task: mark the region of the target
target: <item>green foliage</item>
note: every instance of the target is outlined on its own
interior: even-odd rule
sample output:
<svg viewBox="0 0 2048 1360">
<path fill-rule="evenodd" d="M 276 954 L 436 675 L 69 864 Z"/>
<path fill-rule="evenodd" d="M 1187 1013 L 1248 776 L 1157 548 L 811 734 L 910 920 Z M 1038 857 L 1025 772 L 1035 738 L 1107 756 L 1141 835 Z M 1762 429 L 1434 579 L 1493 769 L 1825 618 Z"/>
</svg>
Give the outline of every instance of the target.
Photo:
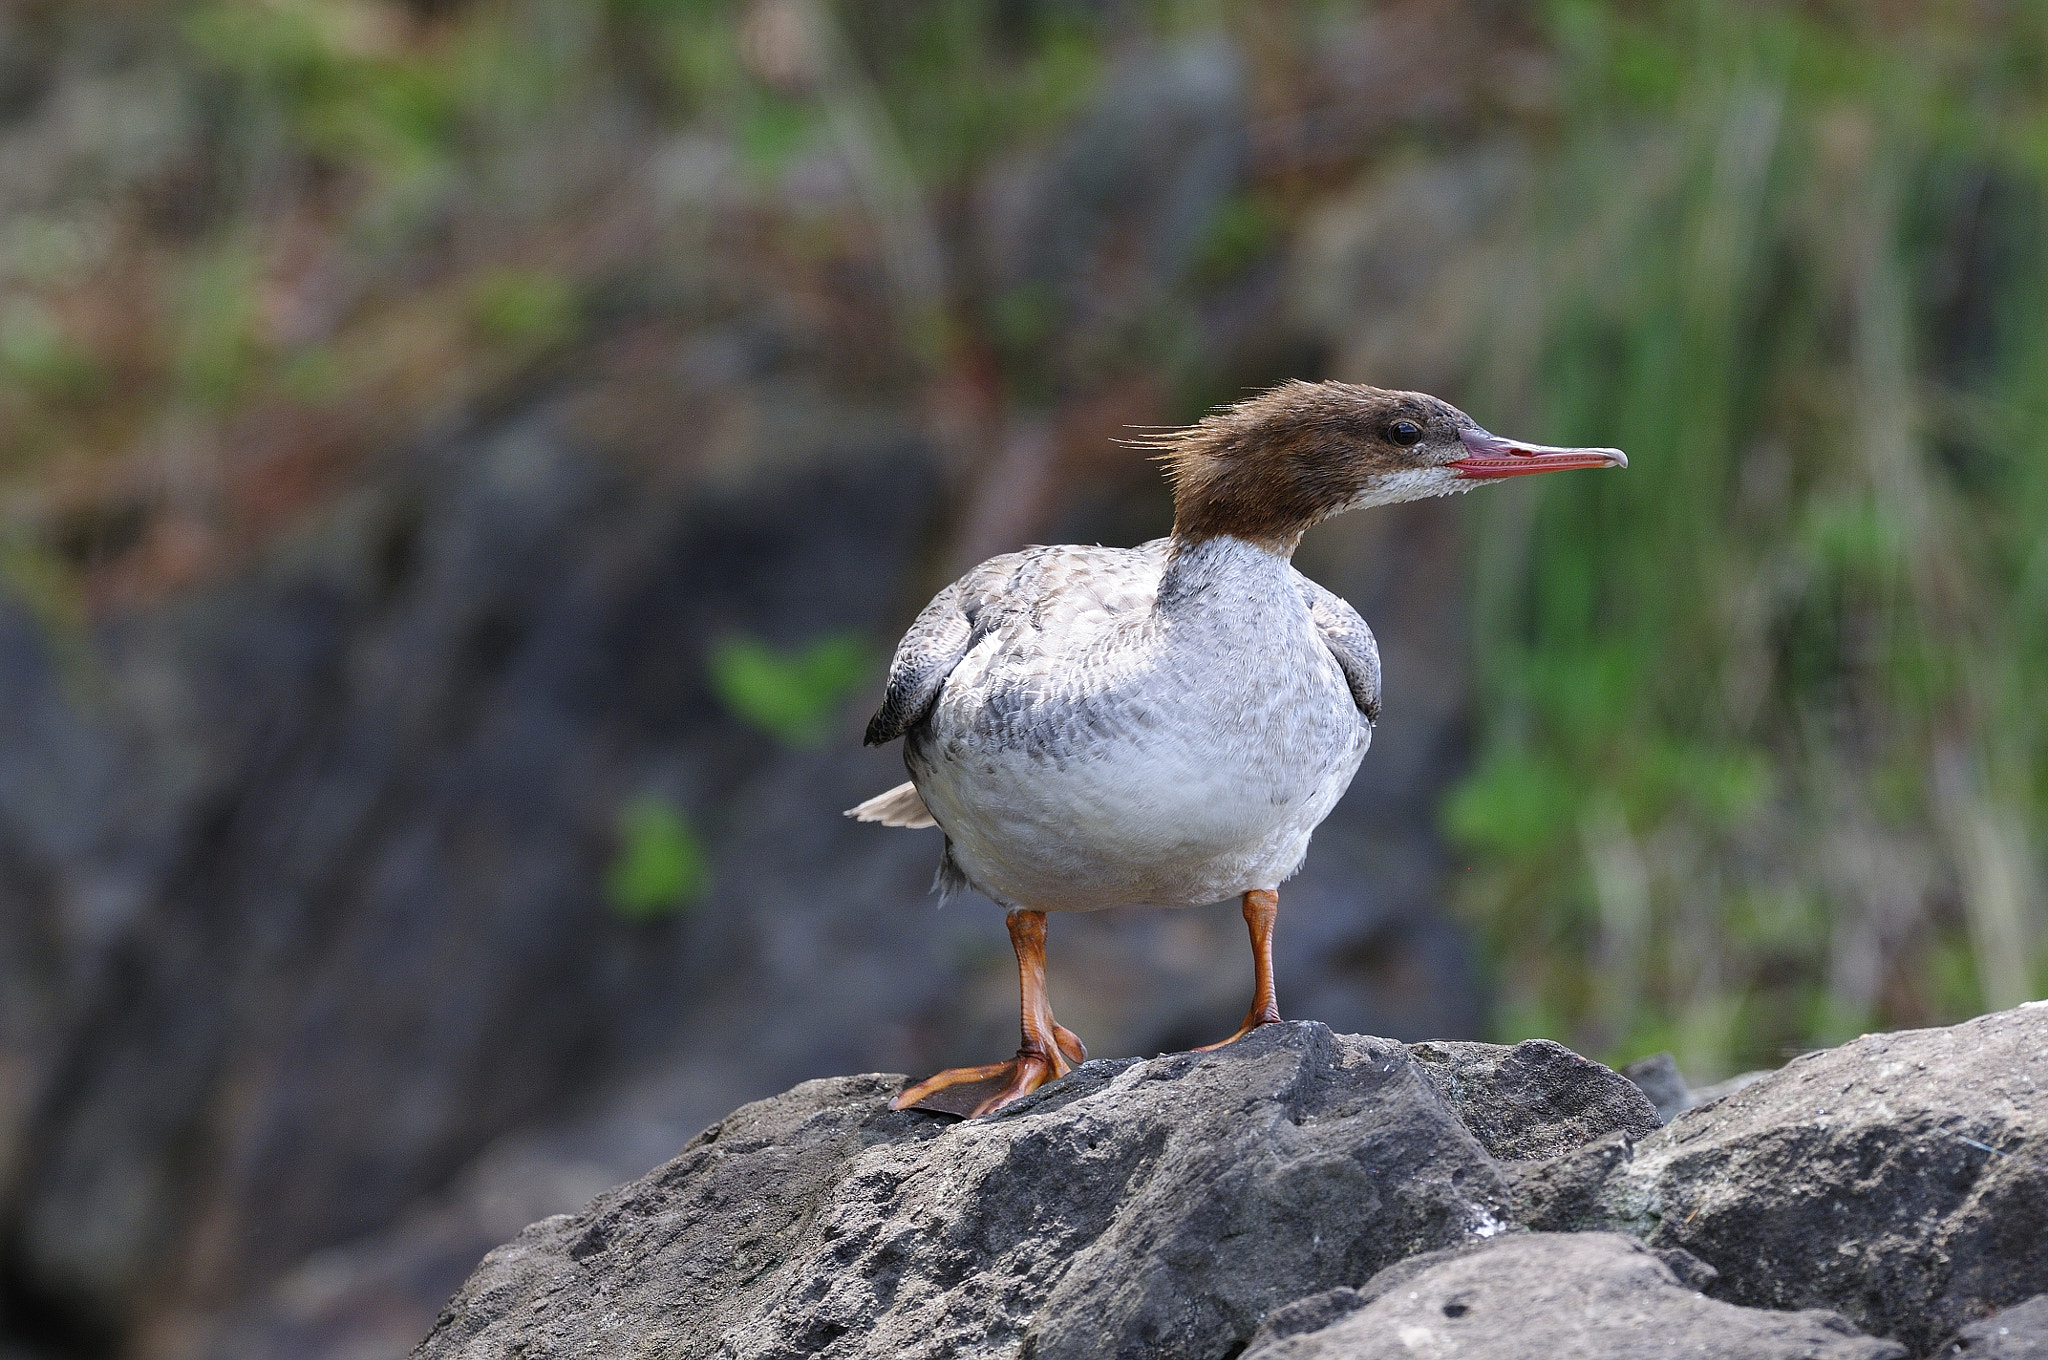
<svg viewBox="0 0 2048 1360">
<path fill-rule="evenodd" d="M 1195 256 L 1191 280 L 1198 286 L 1210 286 L 1234 277 L 1278 247 L 1284 226 L 1273 209 L 1254 196 L 1242 194 L 1226 199 L 1208 225 Z"/>
<path fill-rule="evenodd" d="M 346 372 L 330 348 L 310 347 L 292 356 L 280 366 L 277 376 L 277 390 L 289 400 L 311 406 L 325 405 L 336 401 L 346 390 Z"/>
<path fill-rule="evenodd" d="M 1482 755 L 1444 810 L 1446 830 L 1474 859 L 1461 896 L 1501 969 L 1507 1039 L 1532 1026 L 1618 1059 L 1667 1045 L 1696 1073 L 1758 1064 L 1874 1026 L 1943 1021 L 2016 1000 L 2007 950 L 2042 984 L 2041 854 L 2048 789 L 2048 725 L 2027 679 L 2048 665 L 2040 580 L 2048 505 L 2048 379 L 2041 318 L 2048 315 L 2048 166 L 2032 153 L 2048 130 L 2041 26 L 1945 34 L 1938 19 L 1904 32 L 1840 11 L 1569 0 L 1548 11 L 1566 66 L 1567 112 L 1545 160 L 1525 270 L 1541 283 L 1539 345 L 1491 354 L 1475 405 L 1495 427 L 1629 450 L 1627 473 L 1559 478 L 1475 500 Z M 1984 298 L 1959 321 L 1953 280 L 1973 269 Z M 2019 921 L 1995 884 L 2010 882 L 2024 903 Z"/>
<path fill-rule="evenodd" d="M 471 320 L 487 337 L 508 344 L 536 347 L 552 346 L 571 338 L 577 326 L 579 307 L 575 290 L 570 280 L 541 271 L 499 268 L 472 283 L 469 295 Z"/>
<path fill-rule="evenodd" d="M 661 797 L 645 796 L 623 806 L 618 819 L 618 848 L 605 880 L 606 898 L 614 910 L 628 919 L 651 920 L 681 912 L 700 900 L 709 885 L 709 862 L 699 840 L 682 811 Z"/>
<path fill-rule="evenodd" d="M 0 384 L 19 385 L 40 398 L 77 403 L 89 399 L 99 391 L 105 379 L 92 355 L 69 337 L 48 310 L 25 297 L 9 303 L 0 314 Z"/>
<path fill-rule="evenodd" d="M 211 0 L 194 8 L 185 21 L 186 38 L 201 59 L 286 115 L 293 133 L 309 148 L 342 164 L 367 163 L 393 170 L 414 171 L 444 155 L 459 126 L 461 84 L 430 54 L 408 53 L 398 39 L 380 30 L 391 21 L 375 7 L 334 3 L 330 0 L 277 0 L 273 3 L 250 3 L 246 0 Z"/>
<path fill-rule="evenodd" d="M 709 658 L 709 674 L 721 702 L 736 716 L 791 745 L 812 745 L 824 740 L 848 696 L 869 678 L 871 661 L 866 643 L 854 635 L 825 636 L 792 653 L 780 653 L 757 638 L 730 636 L 713 648 Z"/>
<path fill-rule="evenodd" d="M 74 645 L 84 632 L 87 616 L 74 579 L 48 549 L 16 535 L 0 538 L 0 589 L 10 600 L 31 610 L 46 628 L 49 638 L 64 650 L 83 652 Z"/>
<path fill-rule="evenodd" d="M 819 113 L 808 103 L 770 91 L 750 88 L 736 101 L 739 107 L 737 142 L 742 155 L 751 167 L 761 174 L 776 174 L 813 145 L 821 132 Z"/>
<path fill-rule="evenodd" d="M 1478 769 L 1455 790 L 1444 807 L 1445 828 L 1456 841 L 1474 849 L 1527 861 L 1566 843 L 1574 823 L 1573 809 L 1584 791 L 1567 769 L 1527 753 L 1503 746 L 1491 751 Z"/>
<path fill-rule="evenodd" d="M 238 397 L 252 380 L 260 355 L 254 332 L 255 290 L 253 283 L 256 264 L 249 250 L 238 241 L 230 240 L 188 262 L 177 298 L 177 376 L 182 394 L 202 406 L 225 406 Z"/>
<path fill-rule="evenodd" d="M 1106 18 L 1091 6 L 1059 0 L 1029 5 L 1006 4 L 1001 0 L 940 0 L 913 7 L 866 1 L 847 6 L 846 23 L 865 66 L 873 72 L 894 125 L 901 131 L 914 172 L 927 183 L 953 183 L 1007 146 L 1052 132 L 1077 111 L 1102 77 Z"/>
</svg>

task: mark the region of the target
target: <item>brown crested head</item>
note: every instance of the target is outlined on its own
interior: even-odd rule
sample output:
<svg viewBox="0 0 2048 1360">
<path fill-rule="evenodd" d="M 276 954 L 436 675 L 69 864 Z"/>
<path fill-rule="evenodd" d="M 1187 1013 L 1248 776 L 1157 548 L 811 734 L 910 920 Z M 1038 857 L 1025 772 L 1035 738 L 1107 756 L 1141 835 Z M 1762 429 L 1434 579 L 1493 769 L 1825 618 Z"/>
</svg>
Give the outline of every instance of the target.
<svg viewBox="0 0 2048 1360">
<path fill-rule="evenodd" d="M 1290 553 L 1304 531 L 1318 521 L 1346 510 L 1434 496 L 1467 489 L 1481 480 L 1573 467 L 1627 466 L 1619 450 L 1554 448 L 1499 439 L 1454 406 L 1425 394 L 1328 381 L 1317 383 L 1293 380 L 1211 414 L 1192 426 L 1141 442 L 1158 450 L 1174 486 L 1176 539 L 1185 543 L 1226 535 Z"/>
</svg>

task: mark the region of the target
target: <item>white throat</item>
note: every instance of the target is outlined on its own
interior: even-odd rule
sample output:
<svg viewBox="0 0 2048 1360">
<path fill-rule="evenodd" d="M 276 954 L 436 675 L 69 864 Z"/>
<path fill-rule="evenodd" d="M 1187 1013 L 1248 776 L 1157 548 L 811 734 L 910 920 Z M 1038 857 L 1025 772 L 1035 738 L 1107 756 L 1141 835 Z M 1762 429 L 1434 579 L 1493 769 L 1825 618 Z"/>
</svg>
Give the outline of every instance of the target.
<svg viewBox="0 0 2048 1360">
<path fill-rule="evenodd" d="M 1342 512 L 1435 497 L 1468 491 L 1479 483 L 1459 476 L 1448 466 L 1405 469 L 1378 477 L 1342 507 Z"/>
</svg>

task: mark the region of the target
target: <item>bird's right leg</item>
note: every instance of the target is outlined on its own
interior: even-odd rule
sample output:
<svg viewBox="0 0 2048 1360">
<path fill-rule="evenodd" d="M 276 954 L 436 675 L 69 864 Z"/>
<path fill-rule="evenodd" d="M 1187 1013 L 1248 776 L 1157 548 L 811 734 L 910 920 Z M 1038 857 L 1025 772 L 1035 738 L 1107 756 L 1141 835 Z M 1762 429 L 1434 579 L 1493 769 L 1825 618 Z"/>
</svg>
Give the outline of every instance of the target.
<svg viewBox="0 0 2048 1360">
<path fill-rule="evenodd" d="M 1011 912 L 1006 920 L 1019 967 L 1022 1044 L 1015 1058 L 1001 1062 L 946 1070 L 902 1091 L 891 1102 L 890 1108 L 898 1111 L 916 1104 L 936 1092 L 955 1085 L 1006 1077 L 1003 1086 L 976 1105 L 969 1117 L 976 1117 L 1002 1108 L 1057 1077 L 1064 1076 L 1087 1057 L 1080 1039 L 1054 1021 L 1046 991 L 1044 952 L 1046 921 L 1044 912 L 1021 910 Z"/>
<path fill-rule="evenodd" d="M 1248 928 L 1254 964 L 1255 984 L 1254 996 L 1243 1025 L 1227 1039 L 1197 1048 L 1195 1052 L 1214 1051 L 1244 1037 L 1258 1027 L 1280 1021 L 1272 967 L 1272 935 L 1277 916 L 1277 892 L 1262 889 L 1245 892 L 1242 901 L 1243 915 Z"/>
</svg>

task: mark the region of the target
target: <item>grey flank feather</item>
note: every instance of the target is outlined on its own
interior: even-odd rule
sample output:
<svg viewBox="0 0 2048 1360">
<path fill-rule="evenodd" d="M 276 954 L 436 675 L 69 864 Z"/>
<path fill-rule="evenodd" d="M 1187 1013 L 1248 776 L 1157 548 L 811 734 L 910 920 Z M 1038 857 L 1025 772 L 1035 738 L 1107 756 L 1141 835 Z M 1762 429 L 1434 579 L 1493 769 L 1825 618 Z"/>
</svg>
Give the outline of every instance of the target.
<svg viewBox="0 0 2048 1360">
<path fill-rule="evenodd" d="M 1376 642 L 1367 624 L 1347 601 L 1304 576 L 1297 576 L 1301 592 L 1310 609 L 1312 621 L 1342 671 L 1354 701 L 1370 723 L 1377 724 L 1381 710 L 1381 668 Z"/>
</svg>

